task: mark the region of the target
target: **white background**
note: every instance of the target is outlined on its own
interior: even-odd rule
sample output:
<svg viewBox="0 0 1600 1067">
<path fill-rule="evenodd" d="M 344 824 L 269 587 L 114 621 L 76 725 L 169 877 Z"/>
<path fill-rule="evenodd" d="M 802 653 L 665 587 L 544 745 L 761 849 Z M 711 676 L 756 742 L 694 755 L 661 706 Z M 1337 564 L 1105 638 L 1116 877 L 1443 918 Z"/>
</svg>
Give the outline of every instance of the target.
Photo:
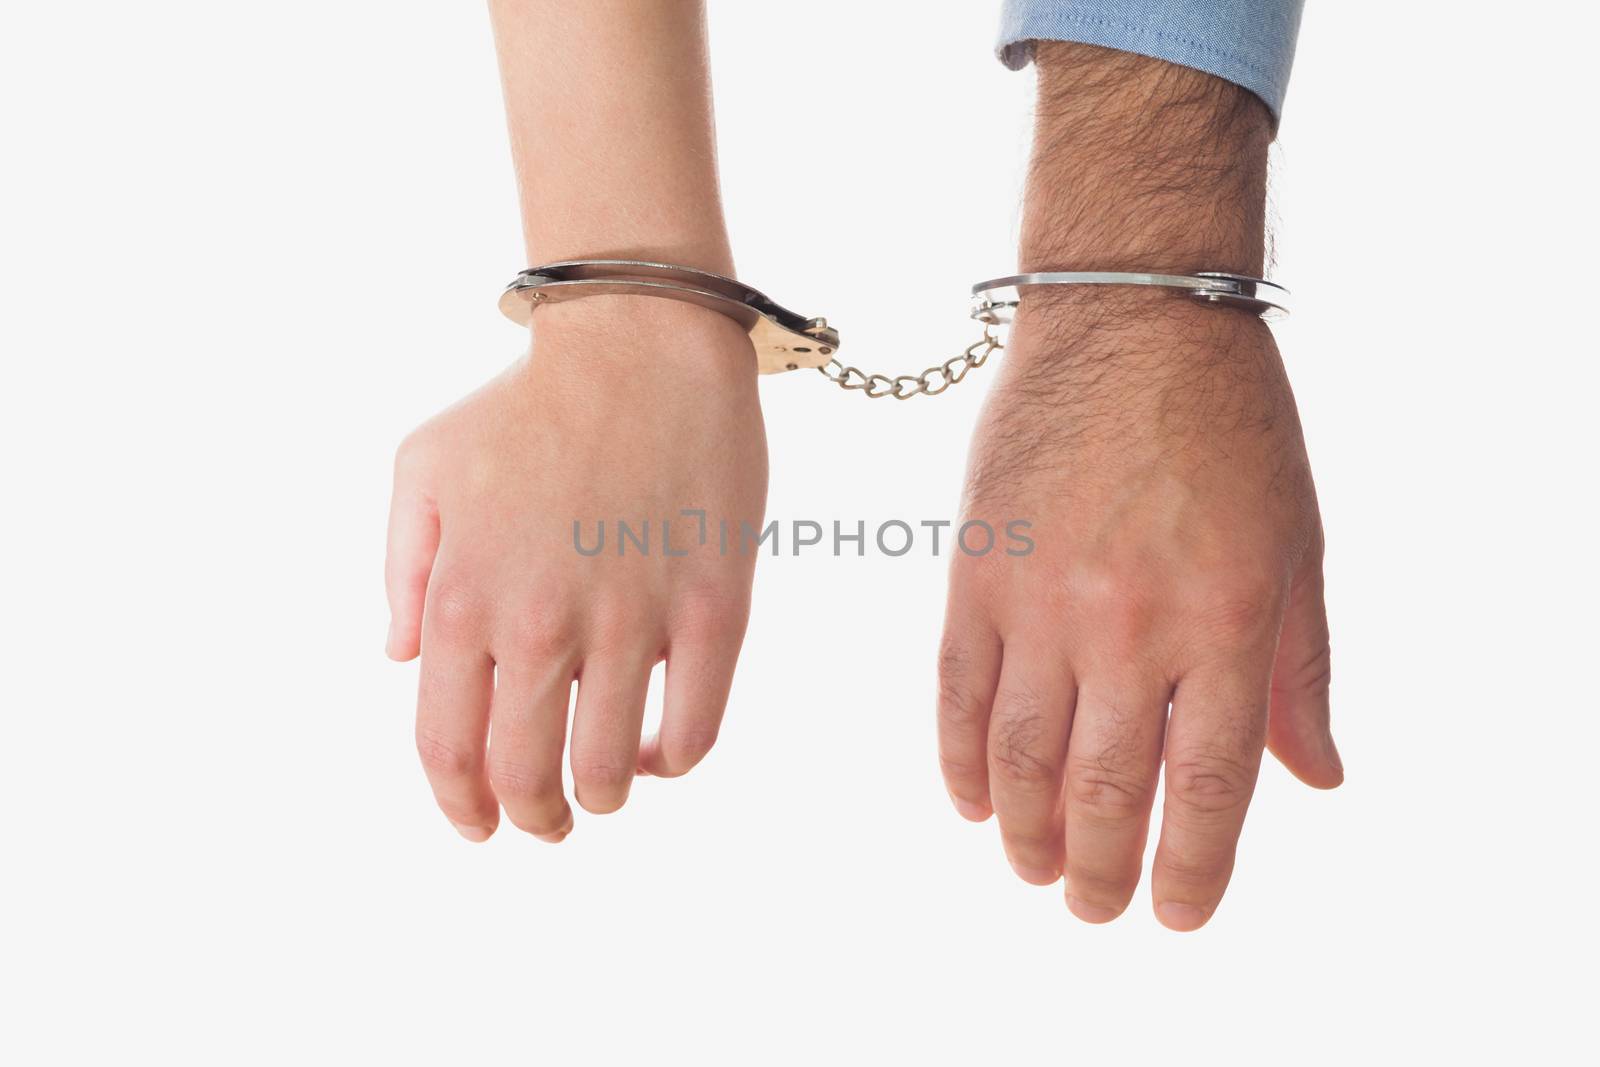
<svg viewBox="0 0 1600 1067">
<path fill-rule="evenodd" d="M 414 668 L 384 661 L 381 552 L 391 450 L 408 428 L 514 359 L 523 336 L 494 312 L 496 291 L 523 264 L 486 13 L 476 4 L 285 3 L 14 4 L 0 20 L 0 409 L 5 495 L 0 704 L 4 714 L 0 1057 L 9 1060 L 604 1062 L 651 1056 L 746 1063 L 826 1058 L 993 1063 L 1520 1057 L 1562 1063 L 1589 1056 L 1595 931 L 1595 362 L 1593 273 L 1593 19 L 1586 5 L 1520 15 L 1478 4 L 1313 3 L 1306 16 L 1275 176 L 1281 274 L 1299 300 L 1279 335 L 1300 400 L 1326 517 L 1343 790 L 1317 795 L 1267 764 L 1226 903 L 1202 933 L 1172 935 L 1150 917 L 1146 886 L 1124 919 L 1093 929 L 1006 869 L 992 825 L 967 825 L 949 810 L 934 763 L 933 674 L 945 560 L 765 559 L 728 723 L 713 757 L 686 780 L 640 782 L 622 814 L 581 820 L 558 849 L 505 832 L 481 848 L 463 843 L 435 810 L 411 747 Z M 1011 268 L 1032 80 L 993 61 L 994 4 L 722 3 L 712 11 L 723 177 L 741 274 L 843 330 L 852 362 L 898 374 L 944 360 L 969 343 L 965 287 Z M 952 518 L 967 437 L 990 374 L 934 400 L 868 402 L 804 373 L 765 380 L 774 518 Z"/>
</svg>

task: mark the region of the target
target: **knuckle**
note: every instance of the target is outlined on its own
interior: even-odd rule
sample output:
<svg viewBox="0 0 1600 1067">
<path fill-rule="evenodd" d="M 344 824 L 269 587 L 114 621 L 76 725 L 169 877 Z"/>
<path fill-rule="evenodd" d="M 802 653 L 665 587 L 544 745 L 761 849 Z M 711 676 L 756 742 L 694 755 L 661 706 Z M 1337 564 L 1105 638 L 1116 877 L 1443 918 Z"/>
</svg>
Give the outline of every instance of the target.
<svg viewBox="0 0 1600 1067">
<path fill-rule="evenodd" d="M 1156 864 L 1164 878 L 1181 885 L 1200 887 L 1209 887 L 1226 881 L 1231 869 L 1231 849 L 1222 854 L 1208 855 L 1165 848 L 1158 855 Z"/>
<path fill-rule="evenodd" d="M 981 722 L 987 710 L 970 682 L 969 654 L 963 645 L 947 640 L 940 650 L 938 661 L 938 698 L 940 713 L 950 725 L 959 728 L 972 726 Z"/>
<path fill-rule="evenodd" d="M 583 783 L 588 789 L 614 790 L 631 782 L 635 770 L 633 766 L 611 757 L 590 755 L 574 755 L 572 762 L 573 780 Z"/>
<path fill-rule="evenodd" d="M 1062 838 L 1041 827 L 1036 827 L 1030 824 L 1019 824 L 1019 820 L 1002 815 L 998 819 L 1005 848 L 1008 854 L 1017 857 L 1044 857 L 1054 861 L 1062 850 Z"/>
<path fill-rule="evenodd" d="M 586 637 L 589 650 L 601 652 L 634 649 L 647 641 L 657 628 L 657 622 L 647 601 L 642 597 L 624 597 L 600 605 L 589 624 Z"/>
<path fill-rule="evenodd" d="M 1002 597 L 1013 571 L 1009 559 L 1003 550 L 990 552 L 977 556 L 962 551 L 959 544 L 953 544 L 950 550 L 952 561 L 949 579 L 951 604 L 960 603 L 969 611 L 980 611 Z"/>
<path fill-rule="evenodd" d="M 1073 761 L 1069 765 L 1067 780 L 1069 800 L 1084 813 L 1105 819 L 1122 820 L 1147 815 L 1153 794 L 1155 783 L 1146 776 L 1113 767 L 1100 760 Z"/>
<path fill-rule="evenodd" d="M 1015 865 L 1044 873 L 1046 880 L 1052 875 L 1058 878 L 1061 872 L 1062 860 L 1059 847 L 1055 842 L 1039 837 L 1024 837 L 1006 831 L 1003 835 L 1003 847 L 1007 859 Z M 1018 871 L 1025 881 L 1035 884 L 1032 877 L 1023 875 Z"/>
<path fill-rule="evenodd" d="M 946 781 L 955 782 L 980 782 L 986 780 L 987 768 L 983 763 L 964 756 L 941 751 L 938 758 L 942 774 Z"/>
<path fill-rule="evenodd" d="M 411 431 L 397 446 L 394 458 L 394 473 L 397 481 L 403 481 L 419 475 L 426 465 L 429 449 L 428 440 L 422 429 Z"/>
<path fill-rule="evenodd" d="M 1129 575 L 1119 570 L 1078 577 L 1070 586 L 1076 594 L 1074 607 L 1076 612 L 1092 620 L 1093 626 L 1109 642 L 1118 647 L 1137 644 L 1147 636 L 1156 613 L 1155 595 L 1145 580 Z"/>
<path fill-rule="evenodd" d="M 1196 628 L 1212 639 L 1228 643 L 1249 643 L 1273 633 L 1278 615 L 1281 591 L 1268 581 L 1242 580 L 1216 591 L 1201 599 L 1194 620 Z"/>
<path fill-rule="evenodd" d="M 460 580 L 447 577 L 439 581 L 434 589 L 430 590 L 427 612 L 431 630 L 439 637 L 450 642 L 463 642 L 479 637 L 488 606 L 480 593 Z"/>
<path fill-rule="evenodd" d="M 1067 855 L 1067 877 L 1071 894 L 1090 903 L 1121 909 L 1127 905 L 1137 885 L 1138 871 L 1134 871 L 1130 877 L 1112 870 L 1104 862 L 1078 855 L 1069 847 Z"/>
<path fill-rule="evenodd" d="M 1234 757 L 1216 753 L 1182 758 L 1169 764 L 1167 770 L 1168 788 L 1172 801 L 1182 809 L 1199 814 L 1220 814 L 1231 813 L 1248 803 L 1253 788 L 1255 769 Z"/>
<path fill-rule="evenodd" d="M 1331 687 L 1331 651 L 1328 643 L 1324 641 L 1315 646 L 1310 653 L 1288 663 L 1286 669 L 1274 671 L 1272 686 L 1274 693 L 1288 691 L 1326 697 Z"/>
<path fill-rule="evenodd" d="M 568 612 L 551 606 L 560 600 L 556 597 L 533 596 L 515 615 L 510 628 L 510 637 L 516 653 L 534 659 L 556 658 L 568 652 L 576 643 L 576 629 Z"/>
<path fill-rule="evenodd" d="M 1058 769 L 1042 750 L 1041 744 L 1046 728 L 1044 716 L 1036 711 L 1013 710 L 997 718 L 989 755 L 995 776 L 1017 791 L 1025 793 L 1041 793 L 1055 789 Z"/>
<path fill-rule="evenodd" d="M 749 599 L 712 584 L 702 584 L 680 593 L 674 598 L 669 615 L 670 628 L 676 633 L 690 637 L 718 638 L 733 632 L 742 632 L 748 618 Z"/>
<path fill-rule="evenodd" d="M 942 639 L 939 649 L 937 668 L 941 683 L 954 684 L 962 680 L 967 675 L 969 656 L 965 642 L 947 636 Z"/>
<path fill-rule="evenodd" d="M 429 775 L 444 778 L 466 777 L 475 771 L 481 757 L 474 749 L 453 738 L 429 729 L 418 729 L 416 736 L 416 747 L 423 766 Z"/>
<path fill-rule="evenodd" d="M 514 804 L 559 797 L 561 790 L 560 774 L 550 774 L 519 763 L 496 760 L 489 765 L 489 781 L 494 794 L 504 802 Z"/>
</svg>

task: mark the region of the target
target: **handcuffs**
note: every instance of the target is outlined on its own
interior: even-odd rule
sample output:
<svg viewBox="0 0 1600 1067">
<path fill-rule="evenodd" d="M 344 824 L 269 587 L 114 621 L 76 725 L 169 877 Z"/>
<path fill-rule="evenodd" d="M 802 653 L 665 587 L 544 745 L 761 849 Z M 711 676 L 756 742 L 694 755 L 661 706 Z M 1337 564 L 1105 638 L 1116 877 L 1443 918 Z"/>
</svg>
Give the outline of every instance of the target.
<svg viewBox="0 0 1600 1067">
<path fill-rule="evenodd" d="M 787 309 L 752 287 L 715 273 L 678 265 L 618 259 L 585 259 L 552 263 L 521 271 L 500 295 L 499 308 L 512 321 L 528 326 L 536 306 L 597 295 L 618 294 L 651 296 L 696 304 L 730 317 L 749 332 L 762 375 L 813 367 L 844 389 L 863 391 L 868 397 L 937 395 L 983 364 L 990 354 L 1003 346 L 992 330 L 1009 323 L 1020 302 L 1022 288 L 1037 285 L 1131 285 L 1176 289 L 1207 305 L 1238 308 L 1260 315 L 1288 314 L 1287 289 L 1263 279 L 1223 272 L 1201 272 L 1191 275 L 1093 271 L 1035 272 L 991 279 L 972 286 L 972 318 L 984 325 L 983 337 L 954 358 L 915 375 L 868 374 L 835 358 L 840 345 L 840 333 L 823 318 L 809 318 Z"/>
</svg>

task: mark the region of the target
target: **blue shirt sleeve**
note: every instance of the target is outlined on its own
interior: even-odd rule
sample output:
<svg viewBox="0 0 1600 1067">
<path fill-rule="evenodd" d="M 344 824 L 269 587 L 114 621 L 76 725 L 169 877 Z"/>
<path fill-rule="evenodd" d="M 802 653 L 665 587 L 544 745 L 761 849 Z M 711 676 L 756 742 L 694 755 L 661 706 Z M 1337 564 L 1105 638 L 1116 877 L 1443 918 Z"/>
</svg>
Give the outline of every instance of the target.
<svg viewBox="0 0 1600 1067">
<path fill-rule="evenodd" d="M 1062 40 L 1097 45 L 1160 59 L 1207 72 L 1251 90 L 1265 102 L 1275 118 L 1281 114 L 1304 0 L 1004 0 L 998 55 L 1010 68 L 1019 69 L 1030 62 L 1034 40 Z"/>
</svg>

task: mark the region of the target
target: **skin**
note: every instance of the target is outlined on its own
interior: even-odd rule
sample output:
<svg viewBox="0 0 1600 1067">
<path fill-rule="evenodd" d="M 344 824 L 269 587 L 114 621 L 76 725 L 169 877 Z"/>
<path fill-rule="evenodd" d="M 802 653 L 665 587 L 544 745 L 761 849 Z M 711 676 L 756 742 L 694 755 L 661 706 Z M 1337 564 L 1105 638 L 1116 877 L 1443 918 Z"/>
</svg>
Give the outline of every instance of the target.
<svg viewBox="0 0 1600 1067">
<path fill-rule="evenodd" d="M 698 548 L 699 523 L 681 509 L 761 523 L 768 466 L 753 348 L 737 324 L 703 308 L 641 297 L 605 296 L 537 309 L 527 354 L 501 376 L 411 433 L 397 453 L 386 570 L 391 616 L 387 653 L 398 661 L 421 657 L 415 739 L 440 809 L 466 839 L 483 842 L 497 829 L 501 809 L 513 825 L 545 841 L 561 841 L 574 826 L 562 769 L 571 688 L 578 686 L 569 743 L 573 800 L 593 814 L 621 808 L 636 773 L 679 776 L 705 756 L 717 736 L 748 614 L 754 556 Z M 582 4 L 532 4 L 491 2 L 530 263 L 576 258 L 653 258 L 733 274 L 717 183 L 703 13 L 698 1 L 587 0 Z M 662 730 L 641 742 L 648 675 L 666 660 Z M 651 553 L 615 554 L 618 520 L 653 523 Z M 600 521 L 612 528 L 604 553 L 588 559 L 573 547 L 573 521 L 583 522 L 587 547 Z M 671 523 L 673 556 L 661 550 L 662 521 Z"/>
<path fill-rule="evenodd" d="M 1205 307 L 1169 291 L 1077 287 L 1025 293 L 1002 368 L 972 442 L 964 509 L 967 518 L 1033 520 L 1037 550 L 1028 557 L 955 555 L 940 662 L 939 749 L 946 785 L 960 814 L 977 821 L 996 815 L 1006 855 L 1019 877 L 1042 886 L 1064 879 L 1067 907 L 1085 922 L 1106 922 L 1125 910 L 1138 884 L 1159 774 L 1166 767 L 1162 822 L 1150 879 L 1156 917 L 1172 930 L 1194 930 L 1210 919 L 1224 894 L 1264 748 L 1312 787 L 1337 787 L 1344 775 L 1329 729 L 1329 645 L 1323 597 L 1321 522 L 1293 397 L 1268 326 L 1246 312 Z M 1039 44 L 1039 108 L 1020 250 L 1023 270 L 1261 271 L 1269 113 L 1246 91 L 1186 68 L 1081 44 Z"/>
<path fill-rule="evenodd" d="M 1203 308 L 1161 291 L 1069 290 L 1029 294 L 973 445 L 964 511 L 997 527 L 1017 515 L 1032 520 L 1038 550 L 1029 557 L 955 555 L 941 672 L 940 751 L 950 794 L 967 817 L 997 816 L 1010 862 L 1031 883 L 1065 881 L 1068 906 L 1088 922 L 1114 918 L 1134 893 L 1162 761 L 1168 786 L 1151 887 L 1160 921 L 1182 931 L 1204 924 L 1222 898 L 1264 745 L 1310 785 L 1332 787 L 1343 775 L 1328 728 L 1328 638 L 1322 599 L 1320 519 L 1291 394 L 1269 331 L 1250 315 Z M 496 380 L 412 433 L 397 455 L 387 569 L 393 658 L 421 658 L 417 746 L 441 808 L 466 838 L 484 841 L 506 817 L 542 840 L 561 841 L 574 825 L 561 770 L 571 686 L 578 685 L 569 754 L 576 801 L 594 813 L 619 808 L 635 773 L 680 774 L 702 758 L 716 737 L 747 615 L 753 555 L 580 557 L 569 540 L 572 520 L 672 518 L 685 506 L 761 522 L 767 465 L 749 339 L 706 310 L 627 296 L 539 309 L 528 355 Z M 733 274 L 717 191 L 702 9 L 687 0 L 535 5 L 492 3 L 531 263 L 585 255 L 661 259 Z M 1268 114 L 1248 93 L 1183 68 L 1083 46 L 1045 44 L 1039 48 L 1040 112 L 1023 234 L 1022 269 L 1260 270 Z M 661 736 L 639 740 L 648 672 L 668 662 Z M 674 544 L 693 543 L 692 520 L 676 520 Z"/>
</svg>

